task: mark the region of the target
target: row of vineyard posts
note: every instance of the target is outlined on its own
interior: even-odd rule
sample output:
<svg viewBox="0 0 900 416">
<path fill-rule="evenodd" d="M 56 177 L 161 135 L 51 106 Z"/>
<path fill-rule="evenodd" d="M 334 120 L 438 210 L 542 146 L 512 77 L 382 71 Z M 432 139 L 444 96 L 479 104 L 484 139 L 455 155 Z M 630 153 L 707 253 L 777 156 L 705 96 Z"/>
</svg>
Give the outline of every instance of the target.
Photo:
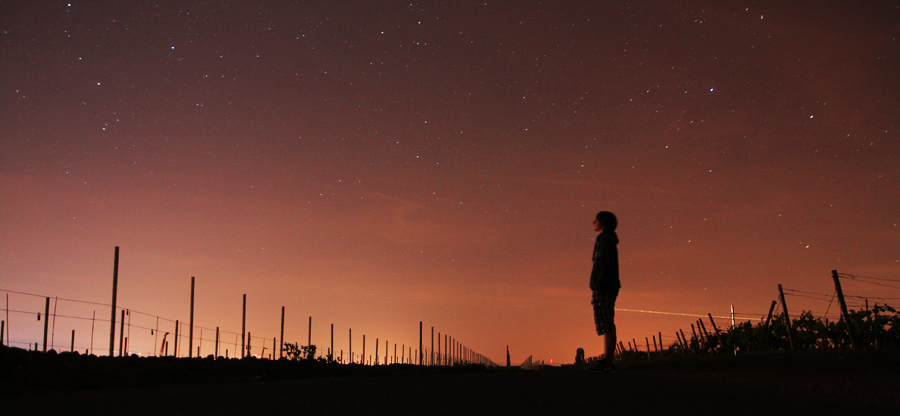
<svg viewBox="0 0 900 416">
<path fill-rule="evenodd" d="M 687 337 L 683 329 L 674 332 L 676 341 L 666 348 L 662 341 L 662 333 L 646 337 L 644 345 L 638 345 L 636 338 L 625 344 L 619 340 L 616 350 L 617 357 L 624 360 L 652 360 L 656 357 L 664 358 L 668 355 L 683 356 L 694 354 L 714 354 L 721 353 L 736 354 L 740 352 L 809 349 L 844 348 L 854 349 L 867 348 L 883 348 L 889 344 L 900 345 L 900 317 L 895 309 L 889 306 L 876 304 L 873 309 L 869 309 L 867 299 L 865 310 L 854 311 L 848 310 L 841 285 L 839 272 L 832 270 L 832 278 L 840 310 L 840 319 L 836 322 L 814 318 L 811 312 L 804 312 L 796 319 L 791 319 L 782 286 L 778 284 L 778 299 L 772 301 L 765 321 L 754 326 L 752 322 L 744 322 L 727 329 L 720 329 L 712 315 L 708 313 L 709 329 L 701 318 L 691 324 L 691 336 Z M 773 316 L 773 312 L 779 303 L 782 313 Z"/>
<path fill-rule="evenodd" d="M 334 324 L 331 324 L 330 347 L 323 357 L 316 358 L 316 346 L 312 344 L 312 316 L 309 317 L 307 345 L 301 346 L 284 341 L 285 307 L 282 305 L 280 342 L 273 337 L 269 346 L 264 339 L 260 356 L 266 358 L 265 349 L 271 345 L 270 359 L 319 360 L 336 363 L 371 365 L 394 364 L 407 364 L 437 366 L 470 365 L 497 366 L 494 362 L 482 354 L 470 348 L 450 335 L 437 332 L 437 344 L 435 344 L 435 329 L 431 326 L 430 347 L 425 344 L 423 321 L 419 321 L 419 344 L 417 349 L 401 343 L 398 357 L 398 344 L 394 342 L 392 355 L 389 341 L 385 340 L 383 354 L 379 348 L 382 344 L 379 338 L 375 338 L 375 352 L 366 357 L 366 335 L 362 335 L 362 350 L 358 357 L 353 350 L 352 328 L 348 330 L 349 340 L 348 358 L 344 359 L 342 349 L 337 355 L 334 346 Z M 109 345 L 109 357 L 124 356 L 128 350 L 128 339 L 125 335 L 126 309 L 120 309 L 119 326 L 118 354 L 116 354 L 116 323 L 119 253 L 119 247 L 115 246 L 114 258 Z M 241 343 L 234 358 L 256 357 L 253 353 L 252 334 L 246 329 L 246 315 L 247 297 L 244 293 L 242 306 Z M 195 277 L 191 277 L 190 314 L 188 341 L 188 358 L 194 357 L 194 319 Z M 42 351 L 47 353 L 49 324 L 51 319 L 50 306 L 51 297 L 46 297 L 44 316 Z M 178 342 L 185 334 L 178 334 L 184 324 L 175 320 L 173 355 L 178 356 Z M 159 356 L 169 356 L 168 331 L 159 345 Z M 213 357 L 220 358 L 220 331 L 216 326 L 215 347 Z M 1 320 L 0 325 L 0 346 L 4 345 L 4 335 L 7 331 L 6 320 Z M 75 330 L 71 331 L 70 353 L 75 351 Z M 92 324 L 91 347 L 85 354 L 93 351 L 93 328 Z M 196 352 L 199 359 L 201 350 L 198 345 Z M 226 348 L 224 358 L 228 358 L 229 352 Z M 160 330 L 157 323 L 156 334 Z M 154 352 L 157 344 L 154 340 Z M 36 343 L 33 349 L 38 350 Z"/>
</svg>

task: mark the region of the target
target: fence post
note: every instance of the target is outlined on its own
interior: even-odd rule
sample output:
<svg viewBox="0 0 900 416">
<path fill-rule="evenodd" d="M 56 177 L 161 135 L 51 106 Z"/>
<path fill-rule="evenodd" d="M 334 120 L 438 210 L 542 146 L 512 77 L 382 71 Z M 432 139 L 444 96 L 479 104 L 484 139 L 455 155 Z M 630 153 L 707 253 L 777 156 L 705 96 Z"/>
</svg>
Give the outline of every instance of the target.
<svg viewBox="0 0 900 416">
<path fill-rule="evenodd" d="M 216 339 L 214 353 L 214 359 L 218 359 L 219 355 L 219 327 L 217 327 L 216 330 Z"/>
<path fill-rule="evenodd" d="M 648 337 L 645 337 L 645 340 L 647 347 L 648 362 L 650 359 L 650 352 L 651 354 L 649 339 Z"/>
<path fill-rule="evenodd" d="M 759 348 L 762 349 L 764 342 L 768 341 L 769 333 L 769 327 L 773 312 L 776 305 L 777 301 L 773 300 L 770 307 L 765 323 L 763 327 L 763 331 L 762 336 L 759 342 Z"/>
<path fill-rule="evenodd" d="M 352 328 L 350 328 L 348 333 L 349 335 L 349 350 L 348 348 L 349 354 L 349 359 L 350 363 L 353 363 L 352 343 Z"/>
<path fill-rule="evenodd" d="M 429 365 L 433 366 L 434 364 L 434 328 L 432 325 L 431 330 L 431 341 L 430 360 Z"/>
<path fill-rule="evenodd" d="M 177 357 L 178 350 L 179 330 L 180 325 L 178 320 L 176 320 L 176 324 L 174 340 L 174 357 Z M 120 347 L 121 349 L 121 344 L 120 343 Z M 120 356 L 121 354 L 121 350 L 120 351 Z"/>
<path fill-rule="evenodd" d="M 43 344 L 43 352 L 47 353 L 47 338 L 48 334 L 49 312 L 49 307 L 50 299 L 48 296 L 46 299 L 44 318 Z"/>
<path fill-rule="evenodd" d="M 243 294 L 242 311 L 242 322 L 241 345 L 241 358 L 244 358 L 245 350 L 247 348 L 246 337 L 246 294 Z"/>
<path fill-rule="evenodd" d="M 724 348 L 724 346 L 723 342 L 721 338 L 720 332 L 716 325 L 712 316 L 711 313 L 708 313 L 709 318 L 716 334 L 720 347 Z"/>
<path fill-rule="evenodd" d="M 792 340 L 792 336 L 791 321 L 789 316 L 788 309 L 786 304 L 782 286 L 781 284 L 778 284 L 779 295 L 784 313 L 785 317 L 785 324 L 787 329 L 787 333 L 791 351 L 794 351 L 794 345 Z"/>
<path fill-rule="evenodd" d="M 361 362 L 362 365 L 366 365 L 365 352 L 366 345 L 365 338 L 365 334 L 363 334 L 362 339 L 362 343 L 363 343 L 362 347 Z"/>
<path fill-rule="evenodd" d="M 120 341 L 119 345 L 120 351 L 120 357 L 125 355 L 123 348 L 124 329 L 125 317 L 125 309 L 123 309 L 121 313 L 120 332 Z M 176 346 L 177 344 L 177 339 L 176 341 Z M 177 349 L 176 352 L 177 354 Z"/>
<path fill-rule="evenodd" d="M 4 321 L 0 321 L 0 346 L 3 346 L 4 344 L 5 324 L 5 319 Z"/>
<path fill-rule="evenodd" d="M 281 341 L 278 348 L 279 352 L 279 359 L 284 357 L 283 356 L 283 340 L 284 326 L 285 310 L 285 306 L 282 306 L 281 311 L 281 318 L 280 337 Z"/>
<path fill-rule="evenodd" d="M 75 331 L 73 328 L 71 336 L 70 352 L 74 352 L 74 345 Z"/>
<path fill-rule="evenodd" d="M 423 365 L 422 360 L 423 362 L 423 349 L 422 351 L 423 343 L 423 324 L 421 320 L 420 322 L 420 330 L 418 358 L 418 365 Z"/>
<path fill-rule="evenodd" d="M 376 348 L 374 361 L 374 365 L 378 365 L 379 357 L 379 348 L 380 342 L 379 338 L 376 338 Z"/>
<path fill-rule="evenodd" d="M 190 316 L 189 339 L 189 358 L 192 358 L 193 344 L 192 345 L 193 339 L 194 317 L 194 305 L 195 283 L 195 278 L 193 275 L 191 278 L 191 288 L 190 311 Z M 198 359 L 199 357 L 199 348 L 198 350 Z"/>
<path fill-rule="evenodd" d="M 311 328 L 312 318 L 313 317 L 309 316 L 308 331 L 308 347 L 311 347 Z"/>
<path fill-rule="evenodd" d="M 838 274 L 836 270 L 832 270 L 832 275 L 834 282 L 836 291 L 841 309 L 842 316 L 844 319 L 845 324 L 847 328 L 848 336 L 850 339 L 852 349 L 856 349 L 856 345 L 854 333 L 852 328 L 852 324 L 849 318 L 849 314 L 847 309 L 842 290 Z"/>
<path fill-rule="evenodd" d="M 109 345 L 109 357 L 114 357 L 115 326 L 117 293 L 117 281 L 119 257 L 119 247 L 115 246 L 113 282 L 112 293 L 111 318 L 110 340 Z"/>
</svg>

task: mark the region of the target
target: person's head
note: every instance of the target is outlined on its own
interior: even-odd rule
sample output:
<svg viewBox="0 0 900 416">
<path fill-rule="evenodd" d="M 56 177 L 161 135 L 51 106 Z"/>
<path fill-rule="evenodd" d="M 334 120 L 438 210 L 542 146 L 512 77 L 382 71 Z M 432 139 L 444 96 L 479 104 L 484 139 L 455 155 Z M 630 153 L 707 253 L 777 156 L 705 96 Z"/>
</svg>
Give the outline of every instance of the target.
<svg viewBox="0 0 900 416">
<path fill-rule="evenodd" d="M 614 232 L 617 227 L 617 220 L 616 216 L 612 213 L 607 211 L 602 211 L 597 214 L 594 222 L 595 226 L 595 231 L 601 232 L 602 231 Z"/>
</svg>

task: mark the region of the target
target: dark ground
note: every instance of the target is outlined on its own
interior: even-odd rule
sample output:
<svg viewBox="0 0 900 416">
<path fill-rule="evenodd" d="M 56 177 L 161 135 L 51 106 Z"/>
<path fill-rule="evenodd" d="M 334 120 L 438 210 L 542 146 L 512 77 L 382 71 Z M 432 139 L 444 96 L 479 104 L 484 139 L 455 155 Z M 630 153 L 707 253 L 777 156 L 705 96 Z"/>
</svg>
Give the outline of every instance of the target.
<svg viewBox="0 0 900 416">
<path fill-rule="evenodd" d="M 820 353 L 772 354 L 686 359 L 673 362 L 629 365 L 612 374 L 596 374 L 571 367 L 554 367 L 541 370 L 426 370 L 410 366 L 389 366 L 378 369 L 344 366 L 337 372 L 330 370 L 316 372 L 318 378 L 290 379 L 270 365 L 285 362 L 230 362 L 228 371 L 201 369 L 201 360 L 174 360 L 162 373 L 135 369 L 150 363 L 157 368 L 162 361 L 134 361 L 125 367 L 126 359 L 108 359 L 102 378 L 111 380 L 123 374 L 137 374 L 140 381 L 118 382 L 119 387 L 97 385 L 87 388 L 39 379 L 32 373 L 13 367 L 8 355 L 3 361 L 0 396 L 3 415 L 72 413 L 169 415 L 176 414 L 302 414 L 589 414 L 593 413 L 630 414 L 760 414 L 767 411 L 785 414 L 900 414 L 900 352 L 867 351 L 854 353 Z M 67 368 L 39 368 L 57 374 L 49 379 L 78 383 L 93 376 L 72 365 Z M 254 367 L 268 371 L 267 376 L 251 376 Z M 79 375 L 64 375 L 73 368 Z M 179 380 L 191 380 L 191 384 L 180 384 Z M 183 368 L 187 362 L 193 374 Z"/>
</svg>

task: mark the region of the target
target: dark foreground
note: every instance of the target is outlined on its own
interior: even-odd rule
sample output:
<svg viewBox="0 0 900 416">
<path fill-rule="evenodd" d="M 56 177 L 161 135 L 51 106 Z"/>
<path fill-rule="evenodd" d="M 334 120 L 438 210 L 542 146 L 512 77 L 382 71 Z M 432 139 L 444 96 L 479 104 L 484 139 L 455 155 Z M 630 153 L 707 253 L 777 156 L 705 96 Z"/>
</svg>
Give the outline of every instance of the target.
<svg viewBox="0 0 900 416">
<path fill-rule="evenodd" d="M 190 384 L 171 383 L 140 387 L 104 387 L 84 389 L 59 384 L 52 388 L 18 388 L 7 383 L 1 399 L 3 414 L 31 414 L 72 413 L 169 415 L 174 414 L 273 414 L 277 413 L 348 414 L 649 414 L 760 414 L 767 411 L 783 414 L 860 414 L 866 411 L 900 415 L 900 354 L 870 351 L 850 354 L 777 354 L 706 358 L 666 363 L 633 365 L 610 374 L 595 374 L 569 367 L 529 371 L 520 370 L 460 371 L 437 370 L 433 372 L 402 366 L 375 371 L 359 368 L 331 376 L 320 372 L 319 378 L 271 380 L 271 376 L 224 382 L 194 381 Z"/>
</svg>

